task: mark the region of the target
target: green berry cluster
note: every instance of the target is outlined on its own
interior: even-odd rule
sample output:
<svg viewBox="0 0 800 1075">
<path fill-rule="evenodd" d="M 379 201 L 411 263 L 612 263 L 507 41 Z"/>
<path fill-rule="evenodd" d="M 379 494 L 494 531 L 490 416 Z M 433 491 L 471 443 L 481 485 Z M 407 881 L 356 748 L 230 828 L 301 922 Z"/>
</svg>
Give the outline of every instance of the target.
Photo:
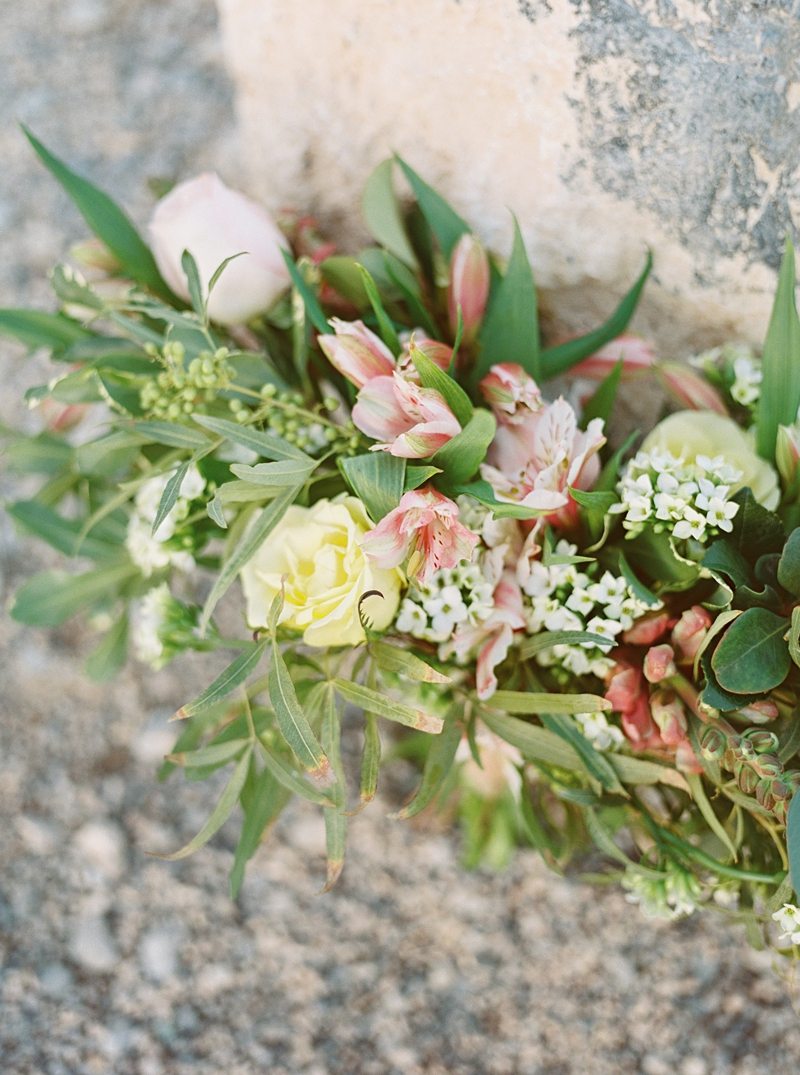
<svg viewBox="0 0 800 1075">
<path fill-rule="evenodd" d="M 313 452 L 334 444 L 342 454 L 353 454 L 359 449 L 360 437 L 350 421 L 344 426 L 333 424 L 325 414 L 334 410 L 339 406 L 337 399 L 327 398 L 309 410 L 301 393 L 289 391 L 279 391 L 274 384 L 268 383 L 262 387 L 260 394 L 265 403 L 260 409 L 267 429 L 302 449 Z M 238 400 L 232 400 L 230 406 L 237 420 L 245 421 L 250 414 Z"/>
<path fill-rule="evenodd" d="M 180 342 L 167 342 L 160 351 L 153 345 L 147 345 L 146 352 L 162 363 L 164 368 L 155 378 L 144 385 L 140 392 L 141 406 L 150 417 L 175 421 L 194 413 L 204 413 L 207 405 L 217 397 L 220 391 L 228 387 L 235 372 L 228 362 L 229 352 L 227 348 L 220 348 L 215 352 L 203 352 L 185 365 L 185 348 Z"/>
</svg>

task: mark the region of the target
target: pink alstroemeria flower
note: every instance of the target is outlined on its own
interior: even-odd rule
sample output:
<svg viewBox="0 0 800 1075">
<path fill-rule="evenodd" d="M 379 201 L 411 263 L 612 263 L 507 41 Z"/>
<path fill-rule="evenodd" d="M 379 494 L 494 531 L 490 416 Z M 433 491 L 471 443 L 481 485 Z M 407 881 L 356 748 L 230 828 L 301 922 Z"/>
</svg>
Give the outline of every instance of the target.
<svg viewBox="0 0 800 1075">
<path fill-rule="evenodd" d="M 448 371 L 452 358 L 453 350 L 448 344 L 430 338 L 420 329 L 416 329 L 412 334 L 401 334 L 400 340 L 403 345 L 403 350 L 397 360 L 398 370 L 409 380 L 419 383 L 419 376 L 412 360 L 412 347 L 420 351 L 443 371 Z"/>
<path fill-rule="evenodd" d="M 480 467 L 483 478 L 490 483 L 499 499 L 520 503 L 548 516 L 552 515 L 557 525 L 568 527 L 576 521 L 576 507 L 569 495 L 568 488 L 590 489 L 600 474 L 599 448 L 605 443 L 602 419 L 593 419 L 585 432 L 579 429 L 574 409 L 562 397 L 534 412 L 524 413 L 520 422 L 514 425 L 500 425 L 488 453 L 488 462 Z"/>
<path fill-rule="evenodd" d="M 456 334 L 458 321 L 458 308 L 461 308 L 464 341 L 469 342 L 474 338 L 481 324 L 489 294 L 490 284 L 490 270 L 488 257 L 480 242 L 469 232 L 460 237 L 453 251 L 450 266 L 450 282 L 448 292 L 448 312 L 451 331 Z"/>
<path fill-rule="evenodd" d="M 361 543 L 362 550 L 382 571 L 397 567 L 408 557 L 407 573 L 424 585 L 438 569 L 455 567 L 461 560 L 471 560 L 479 537 L 458 520 L 459 509 L 456 504 L 431 487 L 427 486 L 404 494 L 397 508 L 393 510 L 371 530 L 366 533 Z"/>
<path fill-rule="evenodd" d="M 367 328 L 361 321 L 349 322 L 334 318 L 330 320 L 336 334 L 325 334 L 318 337 L 319 346 L 334 367 L 353 384 L 360 388 L 376 377 L 391 376 L 397 366 L 391 352 L 377 335 Z"/>
<path fill-rule="evenodd" d="M 495 364 L 480 383 L 480 389 L 492 409 L 499 424 L 504 425 L 517 425 L 523 422 L 527 414 L 539 411 L 543 406 L 540 389 L 534 379 L 519 365 L 515 363 Z"/>
<path fill-rule="evenodd" d="M 594 380 L 602 380 L 609 374 L 621 358 L 623 362 L 622 379 L 627 380 L 638 374 L 648 370 L 657 362 L 652 342 L 632 334 L 625 333 L 609 342 L 592 355 L 571 369 L 570 376 L 574 378 L 584 378 Z"/>
<path fill-rule="evenodd" d="M 440 392 L 424 388 L 407 380 L 397 371 L 392 377 L 382 376 L 373 378 L 361 390 L 352 412 L 352 420 L 358 429 L 379 442 L 371 450 L 384 450 L 395 456 L 406 458 L 422 458 L 432 455 L 461 431 L 461 427 Z"/>
</svg>

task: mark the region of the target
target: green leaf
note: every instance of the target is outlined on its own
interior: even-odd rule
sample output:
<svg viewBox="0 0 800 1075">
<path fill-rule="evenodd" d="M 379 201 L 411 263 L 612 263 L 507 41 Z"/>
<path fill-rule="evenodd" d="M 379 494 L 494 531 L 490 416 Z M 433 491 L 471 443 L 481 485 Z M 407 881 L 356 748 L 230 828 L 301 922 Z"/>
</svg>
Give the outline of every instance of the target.
<svg viewBox="0 0 800 1075">
<path fill-rule="evenodd" d="M 764 554 L 781 552 L 786 539 L 785 530 L 779 517 L 758 503 L 750 489 L 745 487 L 732 496 L 731 500 L 739 504 L 740 508 L 733 520 L 733 529 L 726 540 L 753 565 Z"/>
<path fill-rule="evenodd" d="M 347 817 L 344 812 L 346 804 L 346 790 L 345 777 L 341 762 L 340 751 L 341 726 L 332 684 L 326 684 L 324 688 L 322 725 L 321 734 L 323 748 L 330 761 L 338 782 L 331 788 L 331 795 L 336 805 L 332 807 L 325 807 L 323 811 L 326 831 L 327 867 L 327 879 L 322 892 L 327 892 L 334 886 L 340 875 L 344 862 L 347 831 Z"/>
<path fill-rule="evenodd" d="M 127 658 L 128 628 L 129 624 L 126 610 L 103 637 L 99 644 L 88 658 L 85 668 L 88 678 L 96 682 L 106 682 L 114 678 L 122 668 Z"/>
<path fill-rule="evenodd" d="M 284 807 L 288 799 L 288 794 L 269 769 L 265 768 L 255 780 L 248 806 L 244 808 L 245 820 L 236 850 L 234 863 L 230 876 L 230 891 L 231 899 L 237 899 L 243 881 L 246 864 L 256 851 L 267 828 Z"/>
<path fill-rule="evenodd" d="M 462 427 L 466 426 L 471 420 L 473 413 L 473 408 L 469 398 L 457 382 L 433 362 L 412 341 L 410 348 L 410 357 L 419 375 L 423 387 L 439 392 Z"/>
<path fill-rule="evenodd" d="M 54 474 L 59 472 L 71 465 L 74 455 L 74 450 L 68 442 L 61 438 L 49 433 L 42 433 L 35 437 L 22 437 L 4 450 L 9 470 L 14 472 Z"/>
<path fill-rule="evenodd" d="M 259 464 L 252 466 L 245 464 L 232 464 L 230 469 L 237 477 L 255 484 L 276 487 L 291 485 L 304 485 L 319 462 L 307 456 L 306 460 L 291 459 Z"/>
<path fill-rule="evenodd" d="M 700 664 L 705 682 L 701 697 L 703 704 L 724 712 L 736 711 L 753 699 L 760 697 L 760 695 L 733 695 L 722 688 L 717 681 L 715 672 L 711 666 L 711 651 L 707 650 L 701 655 Z"/>
<path fill-rule="evenodd" d="M 627 560 L 647 577 L 661 584 L 659 592 L 680 592 L 691 587 L 700 577 L 700 567 L 678 558 L 675 554 L 670 535 L 666 530 L 658 533 L 651 529 L 644 531 L 631 541 L 626 541 Z"/>
<path fill-rule="evenodd" d="M 415 198 L 424 217 L 437 240 L 445 258 L 449 261 L 453 250 L 461 236 L 471 230 L 466 223 L 433 188 L 423 181 L 419 175 L 395 153 L 395 157 L 412 189 Z"/>
<path fill-rule="evenodd" d="M 188 472 L 191 460 L 187 460 L 178 467 L 167 483 L 162 494 L 153 524 L 151 533 L 155 535 L 161 525 L 177 502 L 182 484 Z"/>
<path fill-rule="evenodd" d="M 381 751 L 381 745 L 376 715 L 365 711 L 364 746 L 362 760 L 360 783 L 360 803 L 362 807 L 366 805 L 374 799 L 376 792 L 380 765 Z"/>
<path fill-rule="evenodd" d="M 652 608 L 658 607 L 661 603 L 658 597 L 651 592 L 639 579 L 633 571 L 621 550 L 618 550 L 618 562 L 620 573 L 625 579 L 630 589 L 638 601 Z"/>
<path fill-rule="evenodd" d="M 239 686 L 244 683 L 257 666 L 269 643 L 269 639 L 253 644 L 247 644 L 247 649 L 217 676 L 215 680 L 190 703 L 180 708 L 173 719 L 183 719 L 193 717 L 217 704 Z"/>
<path fill-rule="evenodd" d="M 0 308 L 0 333 L 11 337 L 31 348 L 46 347 L 60 353 L 81 340 L 92 338 L 92 334 L 76 322 L 62 314 L 54 314 L 32 310 Z"/>
<path fill-rule="evenodd" d="M 411 269 L 418 270 L 418 262 L 407 236 L 399 204 L 395 195 L 393 185 L 393 160 L 389 158 L 378 165 L 368 178 L 362 196 L 362 207 L 365 221 L 370 232 L 377 242 Z"/>
<path fill-rule="evenodd" d="M 614 489 L 617 482 L 619 470 L 625 455 L 635 442 L 639 435 L 639 431 L 633 431 L 625 441 L 613 454 L 605 465 L 594 487 L 594 491 L 610 491 Z"/>
<path fill-rule="evenodd" d="M 246 532 L 228 560 L 223 564 L 205 604 L 200 624 L 200 634 L 203 636 L 215 606 L 245 565 L 252 557 L 282 518 L 286 510 L 293 502 L 300 491 L 299 487 L 289 487 L 281 493 L 265 507 Z"/>
<path fill-rule="evenodd" d="M 180 424 L 163 421 L 136 421 L 132 427 L 135 432 L 145 437 L 150 441 L 172 447 L 189 449 L 193 451 L 211 446 L 208 438 L 198 431 Z"/>
<path fill-rule="evenodd" d="M 303 300 L 308 317 L 319 333 L 324 334 L 330 332 L 330 326 L 317 297 L 309 284 L 307 284 L 300 270 L 289 253 L 285 250 L 280 250 L 292 280 L 293 284 Z"/>
<path fill-rule="evenodd" d="M 209 299 L 215 287 L 224 271 L 232 261 L 248 253 L 247 251 L 241 251 L 225 258 L 214 271 L 209 280 L 207 294 L 201 311 L 199 311 L 205 323 L 209 317 L 207 312 Z M 201 294 L 201 288 L 198 289 Z"/>
<path fill-rule="evenodd" d="M 633 287 L 626 295 L 610 319 L 600 328 L 585 336 L 546 350 L 541 354 L 541 375 L 544 380 L 559 376 L 581 361 L 624 332 L 634 312 L 643 288 L 652 267 L 652 254 L 648 252 L 645 268 Z"/>
<path fill-rule="evenodd" d="M 443 723 L 442 719 L 414 709 L 402 703 L 396 701 L 377 691 L 362 685 L 337 678 L 334 682 L 337 691 L 344 699 L 362 708 L 366 711 L 415 729 L 436 735 L 442 731 Z"/>
<path fill-rule="evenodd" d="M 591 713 L 602 711 L 610 711 L 612 707 L 611 703 L 603 697 L 590 694 L 560 694 L 544 692 L 539 693 L 520 691 L 498 690 L 492 695 L 490 702 L 491 707 L 513 714 L 541 714 L 545 713 L 558 714 Z"/>
<path fill-rule="evenodd" d="M 692 796 L 706 822 L 712 831 L 728 850 L 733 860 L 737 860 L 737 851 L 728 833 L 714 811 L 713 807 L 706 794 L 701 775 L 697 773 L 686 773 L 686 779 L 691 791 Z"/>
<path fill-rule="evenodd" d="M 291 459 L 310 460 L 309 456 L 296 447 L 275 434 L 269 434 L 223 419 L 214 418 L 204 415 L 194 414 L 192 419 L 198 424 L 232 442 L 255 451 L 259 456 L 274 460 Z"/>
<path fill-rule="evenodd" d="M 492 293 L 480 333 L 481 352 L 472 377 L 476 385 L 493 365 L 501 363 L 518 363 L 539 383 L 541 376 L 537 296 L 531 268 L 518 222 L 514 217 L 514 239 L 511 255 L 506 272 L 496 290 Z"/>
<path fill-rule="evenodd" d="M 283 757 L 268 746 L 262 739 L 258 739 L 259 752 L 266 767 L 280 784 L 288 790 L 317 805 L 328 806 L 336 805 L 330 795 L 322 792 L 307 780 Z"/>
<path fill-rule="evenodd" d="M 8 514 L 28 530 L 67 556 L 72 555 L 76 538 L 80 530 L 80 522 L 64 519 L 51 508 L 34 500 L 16 502 L 5 506 Z M 82 547 L 82 555 L 98 561 L 119 559 L 123 552 L 121 545 L 94 538 L 87 538 Z"/>
<path fill-rule="evenodd" d="M 711 660 L 711 666 L 720 685 L 724 690 L 739 694 L 763 693 L 783 683 L 792 664 L 785 638 L 790 626 L 789 620 L 762 608 L 749 608 L 733 622 L 717 647 Z"/>
<path fill-rule="evenodd" d="M 782 260 L 772 312 L 762 354 L 762 374 L 761 391 L 756 421 L 756 438 L 758 454 L 770 461 L 774 461 L 778 424 L 790 425 L 796 420 L 800 398 L 800 325 L 795 300 L 796 278 L 794 250 L 791 241 L 787 235 L 785 252 Z"/>
<path fill-rule="evenodd" d="M 607 646 L 609 642 L 608 638 L 588 632 L 580 631 L 567 631 L 549 632 L 545 631 L 525 639 L 520 646 L 518 653 L 521 660 L 526 660 L 538 653 L 559 645 L 578 645 L 586 643 Z"/>
<path fill-rule="evenodd" d="M 381 337 L 386 345 L 395 357 L 399 355 L 402 349 L 396 330 L 384 307 L 376 285 L 370 273 L 364 266 L 360 266 L 362 281 L 376 317 Z"/>
<path fill-rule="evenodd" d="M 407 464 L 405 474 L 404 491 L 411 491 L 418 488 L 437 474 L 442 472 L 437 468 L 429 465 L 417 466 L 408 466 Z"/>
<path fill-rule="evenodd" d="M 800 888 L 800 796 L 795 793 L 790 804 L 787 819 L 786 835 L 787 849 L 792 885 L 795 892 Z"/>
<path fill-rule="evenodd" d="M 733 587 L 750 586 L 753 582 L 753 574 L 751 566 L 738 550 L 726 540 L 722 539 L 711 544 L 701 562 L 701 566 L 711 572 L 715 577 L 722 576 L 722 581 L 729 580 Z"/>
<path fill-rule="evenodd" d="M 790 655 L 795 664 L 800 668 L 800 607 L 795 607 L 792 611 L 791 623 L 788 641 Z"/>
<path fill-rule="evenodd" d="M 386 274 L 402 295 L 408 308 L 408 313 L 412 324 L 416 327 L 422 328 L 424 332 L 433 339 L 437 340 L 441 339 L 441 334 L 435 322 L 424 304 L 417 280 L 412 272 L 401 262 L 389 253 L 385 251 L 384 260 Z"/>
<path fill-rule="evenodd" d="M 340 466 L 348 483 L 364 504 L 371 519 L 377 523 L 398 505 L 404 491 L 406 467 L 406 460 L 381 452 L 372 452 L 339 460 Z"/>
<path fill-rule="evenodd" d="M 277 641 L 273 635 L 269 679 L 269 696 L 284 738 L 316 785 L 321 788 L 328 787 L 336 782 L 337 777 L 326 754 L 316 738 L 298 701 L 294 685 Z"/>
<path fill-rule="evenodd" d="M 442 470 L 442 483 L 451 486 L 459 486 L 469 481 L 478 470 L 494 437 L 496 429 L 496 421 L 490 412 L 482 408 L 475 408 L 472 417 L 462 431 L 441 447 L 430 462 Z"/>
<path fill-rule="evenodd" d="M 451 678 L 438 671 L 410 651 L 383 641 L 375 641 L 370 644 L 370 652 L 379 666 L 386 670 L 404 675 L 418 682 L 423 682 L 444 684 L 452 682 Z"/>
<path fill-rule="evenodd" d="M 493 516 L 497 518 L 508 517 L 522 519 L 534 518 L 543 514 L 540 510 L 531 508 L 525 505 L 497 500 L 492 487 L 488 482 L 481 479 L 467 484 L 458 485 L 454 489 L 454 493 L 468 495 L 491 508 Z"/>
<path fill-rule="evenodd" d="M 167 754 L 166 759 L 171 763 L 188 768 L 203 768 L 209 766 L 219 766 L 236 758 L 250 743 L 250 739 L 237 737 L 194 750 Z"/>
<path fill-rule="evenodd" d="M 442 732 L 433 739 L 426 758 L 420 783 L 412 799 L 392 817 L 403 820 L 416 816 L 430 804 L 442 786 L 452 767 L 463 732 L 463 726 L 457 718 L 458 708 L 454 706 L 446 716 Z"/>
<path fill-rule="evenodd" d="M 57 264 L 51 272 L 50 277 L 51 286 L 57 297 L 65 303 L 76 303 L 95 310 L 102 310 L 105 304 L 103 300 L 92 287 L 85 282 L 69 265 Z"/>
<path fill-rule="evenodd" d="M 188 249 L 183 251 L 181 259 L 181 266 L 186 277 L 192 307 L 200 317 L 204 317 L 204 311 L 205 305 L 202 292 L 202 285 L 198 268 L 195 259 Z"/>
<path fill-rule="evenodd" d="M 253 747 L 251 745 L 238 761 L 233 773 L 209 819 L 194 839 L 178 851 L 169 855 L 149 853 L 156 857 L 170 861 L 178 860 L 188 856 L 201 847 L 221 828 L 235 807 L 247 777 Z"/>
<path fill-rule="evenodd" d="M 70 575 L 63 571 L 49 571 L 33 576 L 15 595 L 10 611 L 12 618 L 27 625 L 51 627 L 58 626 L 79 610 L 115 593 L 120 585 L 132 578 L 138 571 L 128 562 L 76 575 Z"/>
<path fill-rule="evenodd" d="M 587 430 L 590 421 L 596 418 L 601 418 L 606 425 L 609 421 L 614 404 L 624 364 L 621 358 L 614 366 L 609 374 L 605 377 L 584 407 L 580 424 L 580 429 Z"/>
<path fill-rule="evenodd" d="M 170 290 L 161 276 L 152 254 L 125 213 L 115 204 L 111 198 L 88 181 L 74 173 L 44 147 L 23 124 L 22 129 L 40 159 L 64 188 L 79 210 L 92 231 L 105 244 L 134 280 L 158 294 L 170 303 L 180 305 L 180 301 Z"/>
<path fill-rule="evenodd" d="M 342 256 L 333 256 L 324 260 L 319 267 L 324 280 L 341 295 L 355 305 L 359 310 L 363 310 L 370 306 L 370 301 L 364 286 L 359 264 L 354 258 Z"/>
<path fill-rule="evenodd" d="M 778 580 L 783 587 L 796 597 L 800 597 L 800 526 L 790 534 L 782 553 L 777 572 Z"/>
</svg>

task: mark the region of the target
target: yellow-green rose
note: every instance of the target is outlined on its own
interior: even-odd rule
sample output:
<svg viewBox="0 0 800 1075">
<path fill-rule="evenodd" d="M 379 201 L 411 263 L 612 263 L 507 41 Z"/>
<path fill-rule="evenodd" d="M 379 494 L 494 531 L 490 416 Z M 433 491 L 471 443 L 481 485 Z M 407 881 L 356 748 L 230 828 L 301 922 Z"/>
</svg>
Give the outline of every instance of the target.
<svg viewBox="0 0 800 1075">
<path fill-rule="evenodd" d="M 378 570 L 362 553 L 360 543 L 365 533 L 373 526 L 360 500 L 344 495 L 333 501 L 320 500 L 310 508 L 292 506 L 241 572 L 248 622 L 252 628 L 265 628 L 271 603 L 280 591 L 284 575 L 285 604 L 280 622 L 303 633 L 304 643 L 317 647 L 359 644 L 366 640 L 358 612 L 358 601 L 366 591 L 378 590 L 384 598 L 370 597 L 363 602 L 362 611 L 378 631 L 388 627 L 397 612 L 403 576 L 398 570 Z"/>
<path fill-rule="evenodd" d="M 727 463 L 742 473 L 741 481 L 731 487 L 731 493 L 745 486 L 750 487 L 757 501 L 772 511 L 778 506 L 780 495 L 777 473 L 771 465 L 757 455 L 751 439 L 739 425 L 728 417 L 709 411 L 682 410 L 669 416 L 656 426 L 644 441 L 642 448 L 646 451 L 667 451 L 688 463 L 693 463 L 698 455 L 713 458 L 721 455 Z"/>
</svg>

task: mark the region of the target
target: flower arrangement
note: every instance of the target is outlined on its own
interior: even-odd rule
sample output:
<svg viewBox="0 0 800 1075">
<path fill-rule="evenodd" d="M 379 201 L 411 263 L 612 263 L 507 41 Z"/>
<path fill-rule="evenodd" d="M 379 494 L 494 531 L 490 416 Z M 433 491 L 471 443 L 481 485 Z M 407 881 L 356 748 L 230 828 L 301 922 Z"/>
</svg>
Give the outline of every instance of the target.
<svg viewBox="0 0 800 1075">
<path fill-rule="evenodd" d="M 517 842 L 529 842 L 559 872 L 578 851 L 599 851 L 604 880 L 618 879 L 645 913 L 675 918 L 712 906 L 790 952 L 800 940 L 800 912 L 790 901 L 800 865 L 800 810 L 791 806 L 800 783 L 800 338 L 792 247 L 788 243 L 763 354 L 728 344 L 684 364 L 658 361 L 647 343 L 626 333 L 651 261 L 607 323 L 584 337 L 542 347 L 534 281 L 518 225 L 507 265 L 488 254 L 462 218 L 399 157 L 380 164 L 367 183 L 362 209 L 376 243 L 355 258 L 338 255 L 310 219 L 288 214 L 278 222 L 211 174 L 177 185 L 154 210 L 148 246 L 118 206 L 27 134 L 37 154 L 72 197 L 95 234 L 51 273 L 60 311 L 0 310 L 0 330 L 33 349 L 49 348 L 58 373 L 25 397 L 43 415 L 40 434 L 9 434 L 6 454 L 12 469 L 44 477 L 35 495 L 7 506 L 18 525 L 83 565 L 33 577 L 14 597 L 11 613 L 20 622 L 47 628 L 84 609 L 104 632 L 88 663 L 88 675 L 105 681 L 133 654 L 155 669 L 185 650 L 233 650 L 236 658 L 175 715 L 182 727 L 160 777 L 181 766 L 195 779 L 230 766 L 230 776 L 213 815 L 176 859 L 204 845 L 239 805 L 244 817 L 230 882 L 235 897 L 247 862 L 293 793 L 321 806 L 327 827 L 328 889 L 342 870 L 350 802 L 339 754 L 342 704 L 362 710 L 364 745 L 357 809 L 375 797 L 382 747 L 378 720 L 399 723 L 422 770 L 418 789 L 397 816 L 409 818 L 434 802 L 457 802 L 468 862 L 504 862 Z M 620 381 L 658 377 L 679 408 L 648 433 L 617 444 L 609 421 Z M 240 637 L 223 637 L 213 617 L 222 595 L 240 584 L 245 608 Z M 393 190 L 398 169 L 413 195 L 402 203 Z M 570 373 L 570 401 L 549 384 Z"/>
</svg>

